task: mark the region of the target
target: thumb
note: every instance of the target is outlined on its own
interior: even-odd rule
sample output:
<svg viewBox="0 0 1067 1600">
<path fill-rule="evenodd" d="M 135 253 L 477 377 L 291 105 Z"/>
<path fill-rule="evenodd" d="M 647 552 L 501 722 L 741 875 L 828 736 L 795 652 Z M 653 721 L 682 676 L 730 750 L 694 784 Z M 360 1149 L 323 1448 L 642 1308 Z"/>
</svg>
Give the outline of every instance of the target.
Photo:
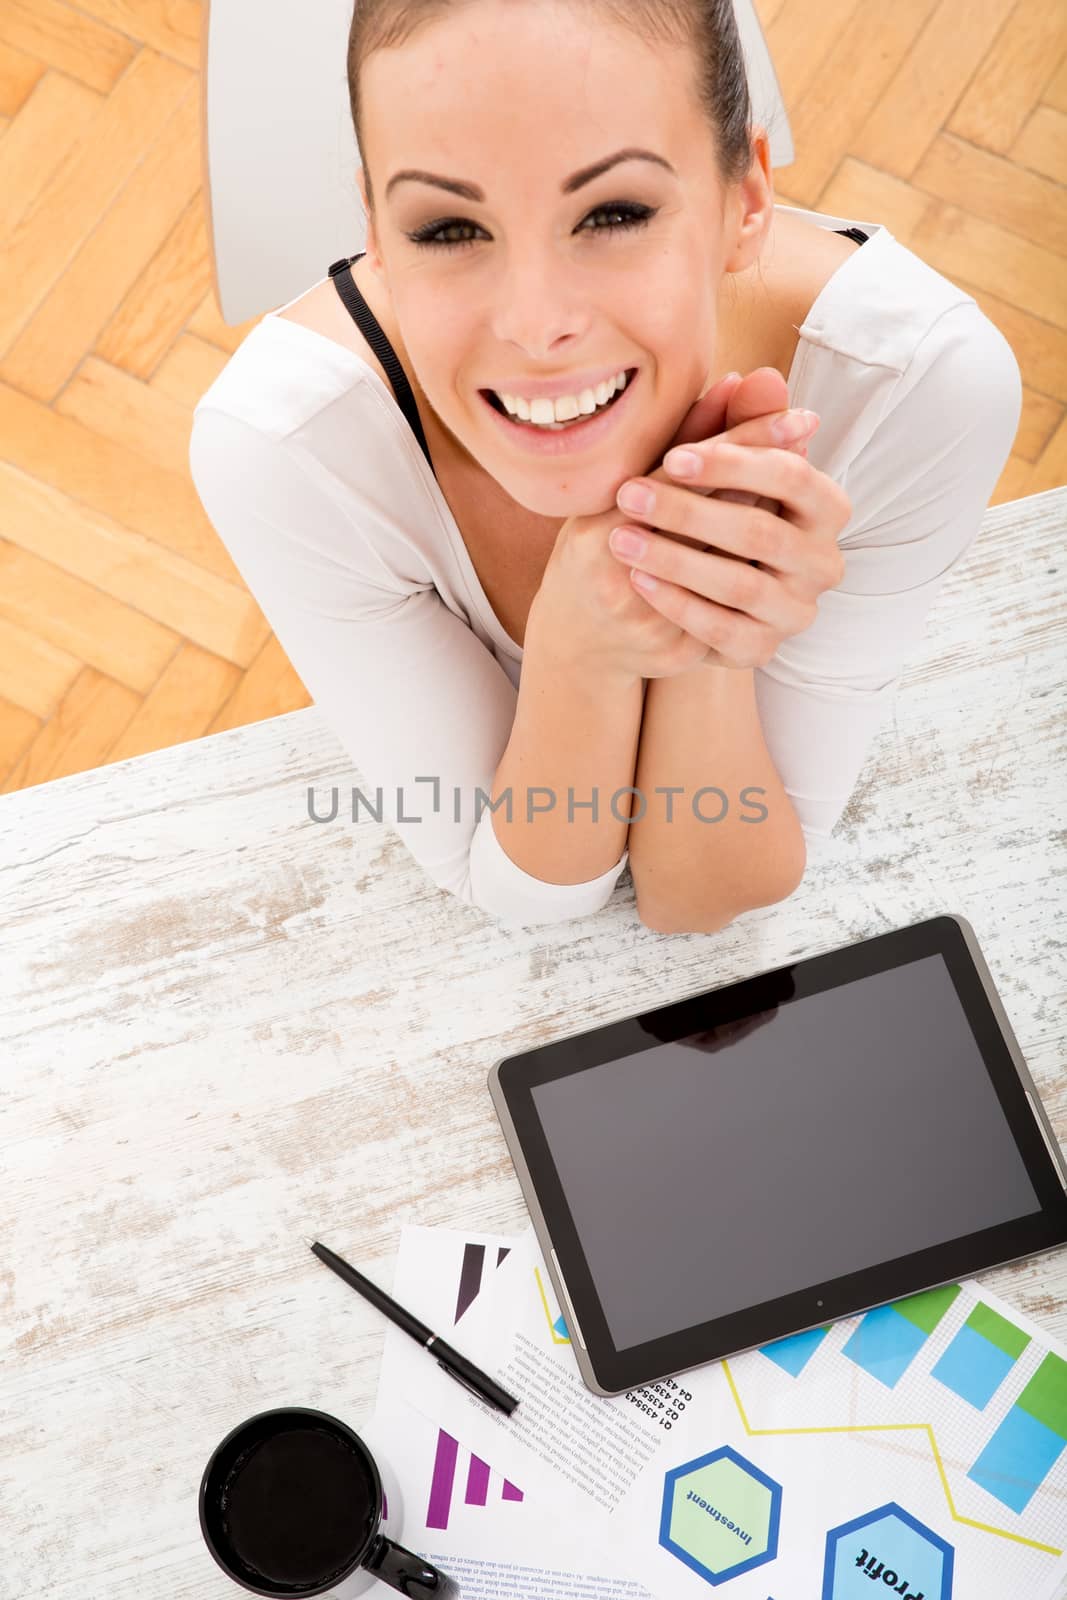
<svg viewBox="0 0 1067 1600">
<path fill-rule="evenodd" d="M 789 406 L 788 385 L 780 372 L 774 367 L 761 367 L 750 372 L 732 389 L 727 405 L 726 427 L 731 429 L 769 414 L 786 410 Z"/>
<path fill-rule="evenodd" d="M 709 438 L 725 430 L 728 424 L 727 413 L 731 398 L 742 383 L 741 374 L 732 371 L 713 384 L 690 408 L 664 451 L 673 447 Z"/>
</svg>

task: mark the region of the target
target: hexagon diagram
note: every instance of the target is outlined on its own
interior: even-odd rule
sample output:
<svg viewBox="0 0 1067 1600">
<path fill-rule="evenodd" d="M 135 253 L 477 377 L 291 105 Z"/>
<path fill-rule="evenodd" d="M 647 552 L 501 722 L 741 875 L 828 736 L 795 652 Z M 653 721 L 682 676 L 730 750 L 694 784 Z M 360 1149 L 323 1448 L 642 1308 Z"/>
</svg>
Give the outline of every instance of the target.
<svg viewBox="0 0 1067 1600">
<path fill-rule="evenodd" d="M 878 1583 L 877 1593 L 902 1595 L 905 1600 L 951 1600 L 954 1559 L 953 1547 L 892 1501 L 883 1506 L 828 1532 L 821 1600 L 851 1600 L 872 1595 L 871 1582 Z"/>
<path fill-rule="evenodd" d="M 775 1558 L 777 1554 L 782 1488 L 731 1448 L 725 1446 L 668 1471 L 665 1475 L 659 1543 L 707 1582 L 716 1586 Z"/>
</svg>

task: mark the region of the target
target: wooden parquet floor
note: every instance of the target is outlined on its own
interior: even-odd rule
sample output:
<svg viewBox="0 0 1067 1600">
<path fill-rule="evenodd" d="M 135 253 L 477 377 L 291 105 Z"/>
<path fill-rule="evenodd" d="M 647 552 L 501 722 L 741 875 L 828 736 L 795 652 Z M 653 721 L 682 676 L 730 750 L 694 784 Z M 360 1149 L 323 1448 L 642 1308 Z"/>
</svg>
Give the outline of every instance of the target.
<svg viewBox="0 0 1067 1600">
<path fill-rule="evenodd" d="M 0 516 L 0 793 L 26 787 L 309 705 L 309 697 L 203 512 L 187 469 L 191 409 L 253 324 L 227 327 L 214 301 L 201 183 L 198 107 L 201 11 L 196 1 L 0 0 Z M 1050 0 L 757 0 L 794 132 L 798 159 L 775 175 L 784 202 L 880 220 L 926 261 L 971 293 L 1014 346 L 1026 386 L 1022 421 L 993 503 L 1038 492 L 1067 480 L 1067 8 Z"/>
</svg>

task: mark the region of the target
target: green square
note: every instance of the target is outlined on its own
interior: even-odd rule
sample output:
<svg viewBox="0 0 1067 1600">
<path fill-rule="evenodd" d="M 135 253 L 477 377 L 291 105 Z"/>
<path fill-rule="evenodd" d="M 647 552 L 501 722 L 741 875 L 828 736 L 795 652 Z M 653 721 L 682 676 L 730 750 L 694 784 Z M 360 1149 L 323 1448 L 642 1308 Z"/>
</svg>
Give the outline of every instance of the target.
<svg viewBox="0 0 1067 1600">
<path fill-rule="evenodd" d="M 965 1325 L 976 1331 L 997 1348 L 1014 1360 L 1018 1358 L 1032 1340 L 1029 1336 L 983 1302 L 977 1302 Z"/>
<path fill-rule="evenodd" d="M 1067 1361 L 1050 1351 L 1046 1356 L 1016 1402 L 1019 1407 L 1067 1442 Z"/>
<path fill-rule="evenodd" d="M 954 1284 L 933 1289 L 892 1303 L 893 1309 L 927 1335 L 933 1332 L 960 1292 L 960 1285 Z"/>
</svg>

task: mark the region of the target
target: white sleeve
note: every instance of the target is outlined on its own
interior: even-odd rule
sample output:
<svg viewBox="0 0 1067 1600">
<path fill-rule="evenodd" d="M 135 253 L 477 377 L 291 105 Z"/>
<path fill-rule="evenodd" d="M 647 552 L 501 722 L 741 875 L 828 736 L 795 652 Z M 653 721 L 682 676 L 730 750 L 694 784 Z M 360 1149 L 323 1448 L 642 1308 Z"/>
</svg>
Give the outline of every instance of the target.
<svg viewBox="0 0 1067 1600">
<path fill-rule="evenodd" d="M 843 483 L 852 501 L 853 517 L 838 539 L 846 562 L 842 583 L 819 597 L 817 617 L 805 631 L 786 640 L 772 659 L 754 673 L 764 740 L 808 839 L 829 838 L 848 801 L 908 663 L 924 636 L 926 618 L 948 574 L 963 560 L 980 529 L 982 517 L 1013 442 L 1021 410 L 1021 379 L 1014 353 L 1000 332 L 973 301 L 957 304 L 943 314 L 923 339 L 890 395 L 889 408 L 848 469 Z"/>
<path fill-rule="evenodd" d="M 628 851 L 604 874 L 588 882 L 558 885 L 530 876 L 508 857 L 498 840 L 487 808 L 475 822 L 478 790 L 491 800 L 493 775 L 507 746 L 518 694 L 502 667 L 465 623 L 447 608 L 433 584 L 398 578 L 380 561 L 369 535 L 383 508 L 371 496 L 363 509 L 319 462 L 227 412 L 204 406 L 195 412 L 189 451 L 191 475 L 205 510 L 290 661 L 364 780 L 358 815 L 363 825 L 380 814 L 435 884 L 506 924 L 554 923 L 596 912 L 606 904 L 628 860 Z"/>
</svg>

